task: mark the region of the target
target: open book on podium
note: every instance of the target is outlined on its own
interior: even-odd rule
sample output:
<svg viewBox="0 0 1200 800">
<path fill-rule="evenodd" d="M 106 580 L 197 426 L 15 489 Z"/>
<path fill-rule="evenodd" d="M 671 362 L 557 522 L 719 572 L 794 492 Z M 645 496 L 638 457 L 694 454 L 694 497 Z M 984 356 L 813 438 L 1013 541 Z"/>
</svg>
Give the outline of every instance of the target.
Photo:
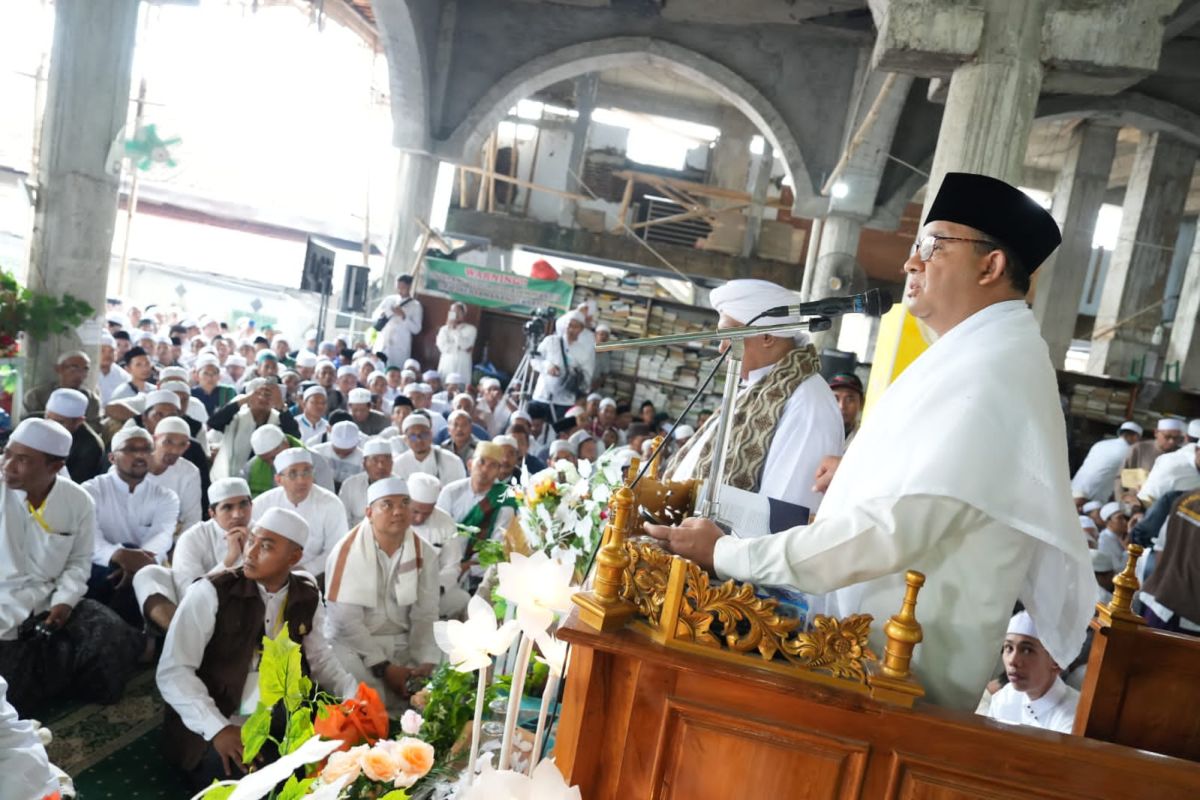
<svg viewBox="0 0 1200 800">
<path fill-rule="evenodd" d="M 906 800 L 954 800 L 970 798 L 1200 798 L 1200 766 L 1189 751 L 1168 757 L 1137 749 L 1152 723 L 1136 713 L 1123 741 L 1110 734 L 1106 741 L 1005 724 L 924 703 L 919 677 L 909 670 L 913 650 L 922 641 L 918 597 L 925 576 L 909 571 L 905 596 L 896 598 L 897 613 L 883 623 L 862 615 L 839 619 L 815 616 L 807 624 L 776 613 L 777 601 L 759 596 L 749 584 L 715 582 L 696 564 L 662 550 L 655 541 L 633 536 L 635 492 L 624 486 L 614 493 L 590 592 L 575 596 L 576 607 L 557 634 L 572 645 L 554 754 L 559 768 L 586 800 L 746 798 L 902 798 Z M 1123 644 L 1113 663 L 1089 662 L 1089 683 L 1125 685 L 1130 646 Z M 1125 603 L 1125 611 L 1107 611 L 1111 624 L 1128 624 L 1132 564 L 1118 577 L 1113 603 Z M 1194 702 L 1177 702 L 1170 724 L 1196 733 Z M 1119 727 L 1122 717 L 1107 707 L 1090 725 L 1099 731 Z M 873 653 L 867 638 L 873 624 L 884 624 L 885 652 Z M 1200 655 L 1200 645 L 1187 642 L 1171 646 Z M 1200 702 L 1200 687 L 1176 695 Z"/>
</svg>

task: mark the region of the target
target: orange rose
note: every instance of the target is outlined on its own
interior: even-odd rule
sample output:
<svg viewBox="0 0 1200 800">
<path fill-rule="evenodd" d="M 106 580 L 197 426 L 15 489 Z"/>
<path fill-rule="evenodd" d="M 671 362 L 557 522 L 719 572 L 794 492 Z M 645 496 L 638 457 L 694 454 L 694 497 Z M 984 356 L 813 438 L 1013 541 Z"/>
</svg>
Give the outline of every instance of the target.
<svg viewBox="0 0 1200 800">
<path fill-rule="evenodd" d="M 378 747 L 372 748 L 361 756 L 360 762 L 363 773 L 370 779 L 374 781 L 392 781 L 401 770 L 401 765 L 388 748 Z"/>
<path fill-rule="evenodd" d="M 424 776 L 433 768 L 435 752 L 434 748 L 429 744 L 419 739 L 411 737 L 403 737 L 394 744 L 391 749 L 395 756 L 401 771 L 411 776 L 415 776 L 414 780 Z"/>
<path fill-rule="evenodd" d="M 349 776 L 349 782 L 356 780 L 361 770 L 359 759 L 361 753 L 353 751 L 346 752 L 335 752 L 330 756 L 326 765 L 319 775 L 326 783 L 331 783 L 344 776 Z"/>
</svg>

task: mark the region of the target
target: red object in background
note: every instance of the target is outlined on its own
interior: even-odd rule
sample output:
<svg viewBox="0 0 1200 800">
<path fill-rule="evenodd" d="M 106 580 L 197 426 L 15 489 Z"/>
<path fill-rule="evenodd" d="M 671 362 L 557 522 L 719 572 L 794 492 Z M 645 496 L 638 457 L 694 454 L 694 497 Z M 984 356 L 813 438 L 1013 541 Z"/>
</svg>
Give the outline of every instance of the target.
<svg viewBox="0 0 1200 800">
<path fill-rule="evenodd" d="M 387 738 L 389 731 L 389 721 L 386 709 L 377 692 L 364 683 L 360 683 L 356 695 L 340 704 L 322 706 L 328 712 L 324 720 L 319 717 L 314 721 L 314 731 L 326 739 L 343 739 L 343 751 L 362 743 L 372 744 L 380 739 Z"/>
<path fill-rule="evenodd" d="M 540 259 L 531 266 L 531 277 L 535 279 L 546 280 L 557 280 L 560 276 L 558 272 L 550 263 L 543 259 Z"/>
</svg>

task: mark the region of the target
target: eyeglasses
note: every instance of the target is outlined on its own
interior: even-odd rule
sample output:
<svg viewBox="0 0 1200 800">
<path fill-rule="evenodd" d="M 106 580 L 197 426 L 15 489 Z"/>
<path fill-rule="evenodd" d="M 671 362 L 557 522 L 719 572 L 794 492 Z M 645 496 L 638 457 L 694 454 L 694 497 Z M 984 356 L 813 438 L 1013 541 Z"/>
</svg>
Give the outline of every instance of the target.
<svg viewBox="0 0 1200 800">
<path fill-rule="evenodd" d="M 952 237 L 929 234 L 913 242 L 909 258 L 917 254 L 922 262 L 930 261 L 939 241 L 957 241 L 984 244 L 997 248 L 996 243 L 989 240 L 974 238 Z"/>
</svg>

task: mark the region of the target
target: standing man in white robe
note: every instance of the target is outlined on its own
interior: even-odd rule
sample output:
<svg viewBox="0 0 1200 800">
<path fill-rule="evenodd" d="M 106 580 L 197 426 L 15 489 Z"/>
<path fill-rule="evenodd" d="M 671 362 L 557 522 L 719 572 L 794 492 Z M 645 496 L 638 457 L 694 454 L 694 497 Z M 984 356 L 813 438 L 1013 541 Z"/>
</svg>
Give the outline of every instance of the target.
<svg viewBox="0 0 1200 800">
<path fill-rule="evenodd" d="M 1134 421 L 1126 421 L 1118 428 L 1118 434 L 1115 438 L 1102 440 L 1093 445 L 1072 480 L 1071 485 L 1074 498 L 1103 503 L 1112 497 L 1114 481 L 1118 479 L 1121 468 L 1132 446 L 1140 440 L 1144 429 Z"/>
<path fill-rule="evenodd" d="M 746 419 L 735 426 L 727 451 L 726 484 L 807 508 L 814 516 L 822 500 L 811 480 L 823 458 L 843 454 L 844 426 L 836 397 L 819 372 L 819 360 L 806 335 L 763 335 L 744 339 L 743 384 L 738 393 L 735 419 Z M 757 317 L 769 309 L 798 302 L 795 292 L 763 280 L 733 280 L 714 290 L 709 297 L 720 316 L 718 328 L 767 325 L 799 320 L 799 317 Z M 668 463 L 666 475 L 669 480 L 706 479 L 722 414 L 712 415 Z"/>
<path fill-rule="evenodd" d="M 379 332 L 376 350 L 384 352 L 388 364 L 401 364 L 410 358 L 412 345 L 412 338 L 421 332 L 423 317 L 423 309 L 420 303 L 412 294 L 413 279 L 411 275 L 400 275 L 396 281 L 396 293 L 385 297 L 372 316 L 377 319 L 385 319 L 385 324 Z"/>
<path fill-rule="evenodd" d="M 810 593 L 832 592 L 832 614 L 873 614 L 872 644 L 882 653 L 882 621 L 895 613 L 904 594 L 906 569 L 926 574 L 917 613 L 924 630 L 924 643 L 916 650 L 913 667 L 932 702 L 965 710 L 974 709 L 990 674 L 1016 600 L 1021 599 L 1036 624 L 1043 645 L 1057 664 L 1069 664 L 1079 654 L 1097 592 L 1085 538 L 1080 535 L 1068 480 L 1065 427 L 1054 372 L 1036 320 L 1024 301 L 1031 274 L 1062 241 L 1053 217 L 1020 190 L 987 176 L 947 173 L 906 264 L 906 308 L 940 337 L 895 380 L 867 417 L 835 473 L 815 523 L 776 534 L 747 539 L 726 535 L 708 519 L 689 519 L 677 528 L 646 525 L 647 531 L 718 576 L 766 586 L 792 586 Z"/>
<path fill-rule="evenodd" d="M 473 359 L 472 355 L 477 333 L 475 326 L 466 321 L 467 310 L 463 303 L 455 302 L 449 307 L 446 323 L 438 330 L 436 342 L 440 355 L 437 371 L 444 375 L 455 373 L 465 376 L 468 383 L 473 369 Z"/>
</svg>

